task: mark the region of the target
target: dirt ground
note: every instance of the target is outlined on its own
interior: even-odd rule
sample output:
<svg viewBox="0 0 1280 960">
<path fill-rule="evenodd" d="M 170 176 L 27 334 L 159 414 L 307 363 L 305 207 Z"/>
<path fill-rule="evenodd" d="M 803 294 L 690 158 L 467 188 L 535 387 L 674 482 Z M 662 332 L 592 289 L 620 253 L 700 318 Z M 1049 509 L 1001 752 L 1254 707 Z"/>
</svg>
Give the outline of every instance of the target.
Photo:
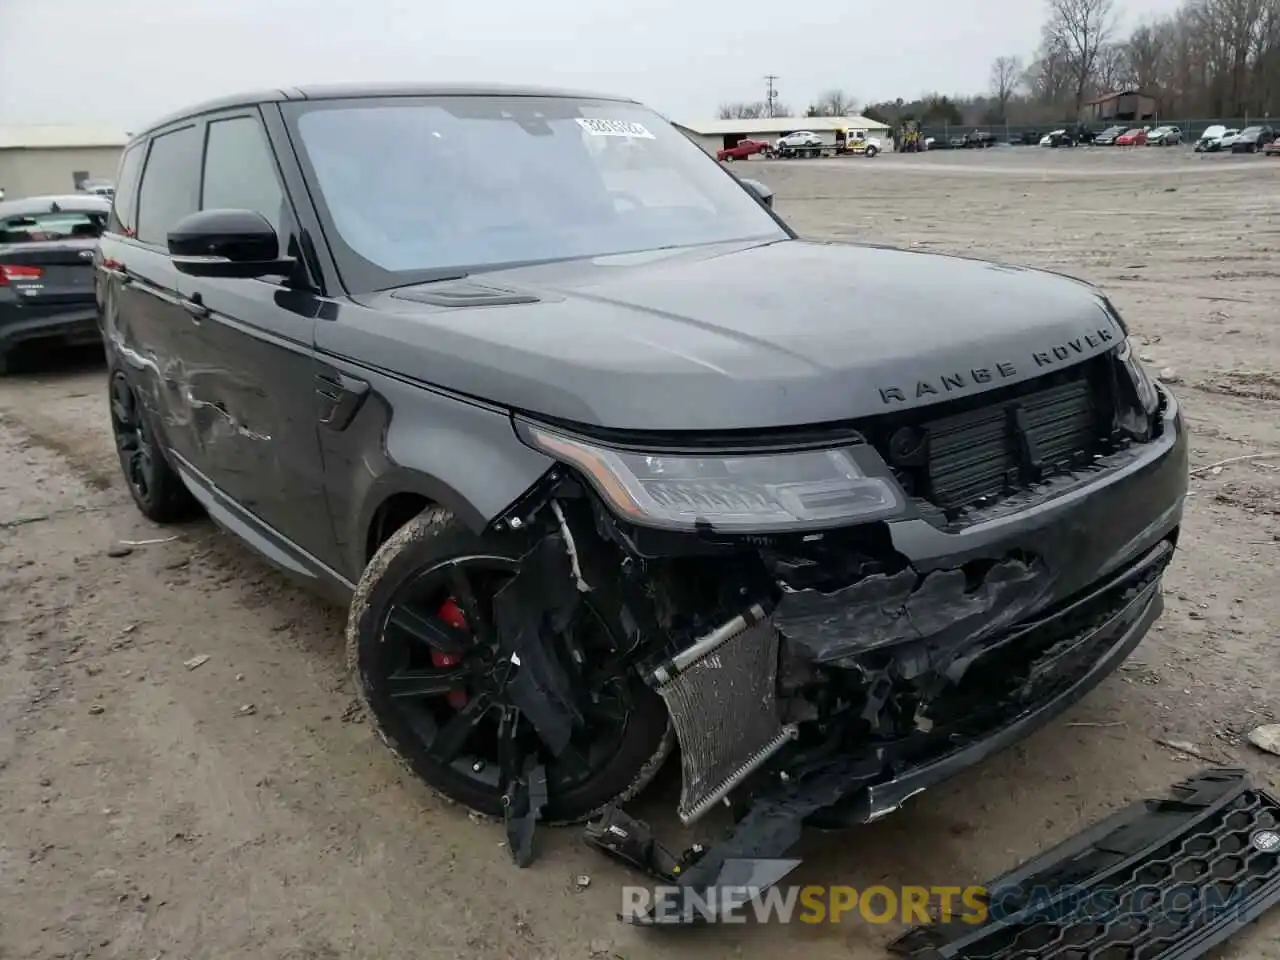
<svg viewBox="0 0 1280 960">
<path fill-rule="evenodd" d="M 876 956 L 900 927 L 851 919 L 837 926 L 738 927 L 656 936 L 616 922 L 624 873 L 581 845 L 575 831 L 542 831 L 542 857 L 524 872 L 511 865 L 499 828 L 441 803 L 405 774 L 360 719 L 341 666 L 342 613 L 309 598 L 209 522 L 162 530 L 139 518 L 122 486 L 109 435 L 103 370 L 92 358 L 40 358 L 29 371 L 0 381 L 0 950 L 2 958 L 537 958 L 856 958 Z M 737 168 L 775 188 L 778 208 L 803 234 L 952 251 L 1068 271 L 1104 285 L 1128 320 L 1152 366 L 1176 384 L 1193 432 L 1193 466 L 1280 448 L 1280 159 L 1193 156 L 1184 150 L 1007 150 L 838 161 L 751 162 Z M 1183 741 L 1208 758 L 1248 769 L 1258 783 L 1280 790 L 1280 760 L 1247 746 L 1241 735 L 1258 723 L 1280 719 L 1276 624 L 1280 624 L 1280 459 L 1239 461 L 1195 476 L 1180 555 L 1167 582 L 1168 612 L 1128 664 L 1062 720 L 882 821 L 851 834 L 810 838 L 798 879 L 812 883 L 963 884 L 985 880 L 1126 802 L 1155 793 L 1207 763 L 1157 741 Z M 1217 952 L 1220 957 L 1280 957 L 1280 908 Z M 671 834 L 675 778 L 668 774 L 638 809 Z M 125 557 L 108 555 L 119 540 L 144 541 Z"/>
</svg>

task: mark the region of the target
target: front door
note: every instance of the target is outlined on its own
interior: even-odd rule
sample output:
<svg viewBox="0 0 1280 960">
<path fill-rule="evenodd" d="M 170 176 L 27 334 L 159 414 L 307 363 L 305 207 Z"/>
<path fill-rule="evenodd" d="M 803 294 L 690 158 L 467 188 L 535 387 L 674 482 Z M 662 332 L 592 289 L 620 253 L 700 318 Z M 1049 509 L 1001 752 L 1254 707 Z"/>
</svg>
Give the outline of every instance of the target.
<svg viewBox="0 0 1280 960">
<path fill-rule="evenodd" d="M 192 317 L 202 368 L 191 377 L 195 438 L 200 451 L 199 466 L 216 488 L 296 547 L 331 567 L 338 562 L 325 498 L 314 396 L 314 298 L 287 287 L 283 277 L 258 279 L 211 279 L 185 276 L 181 282 L 188 300 L 196 304 Z M 249 108 L 208 119 L 200 208 L 252 210 L 263 214 L 275 227 L 285 254 L 297 227 L 257 108 Z"/>
</svg>

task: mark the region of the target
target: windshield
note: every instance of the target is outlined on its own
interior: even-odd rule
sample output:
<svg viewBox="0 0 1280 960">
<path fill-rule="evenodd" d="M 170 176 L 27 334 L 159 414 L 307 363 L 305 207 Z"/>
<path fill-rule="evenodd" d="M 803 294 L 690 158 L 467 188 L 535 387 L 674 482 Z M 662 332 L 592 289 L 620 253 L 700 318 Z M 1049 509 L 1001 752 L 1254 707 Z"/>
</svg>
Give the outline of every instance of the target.
<svg viewBox="0 0 1280 960">
<path fill-rule="evenodd" d="M 1252 126 L 1244 129 L 1240 135 L 1242 136 L 1254 136 L 1260 134 L 1262 129 L 1260 126 Z"/>
<path fill-rule="evenodd" d="M 290 119 L 346 286 L 353 291 L 384 289 L 458 271 L 491 269 L 507 265 L 754 239 L 782 239 L 788 235 L 748 192 L 688 138 L 648 109 L 632 103 L 545 97 L 449 97 L 424 99 L 375 98 L 292 105 Z"/>
</svg>

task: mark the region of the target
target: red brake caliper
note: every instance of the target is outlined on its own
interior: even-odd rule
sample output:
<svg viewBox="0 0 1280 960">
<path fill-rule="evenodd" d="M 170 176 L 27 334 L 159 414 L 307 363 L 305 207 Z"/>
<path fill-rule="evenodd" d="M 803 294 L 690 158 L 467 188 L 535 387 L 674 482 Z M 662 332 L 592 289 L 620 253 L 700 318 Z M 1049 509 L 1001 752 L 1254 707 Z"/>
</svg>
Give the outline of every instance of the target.
<svg viewBox="0 0 1280 960">
<path fill-rule="evenodd" d="M 470 632 L 465 615 L 454 599 L 450 597 L 443 602 L 437 613 L 438 617 L 448 626 L 454 629 Z M 459 656 L 432 649 L 431 656 L 433 665 L 438 668 L 446 668 L 455 666 L 462 660 Z M 446 694 L 447 701 L 454 710 L 460 710 L 467 704 L 467 694 L 461 690 L 453 690 Z"/>
</svg>

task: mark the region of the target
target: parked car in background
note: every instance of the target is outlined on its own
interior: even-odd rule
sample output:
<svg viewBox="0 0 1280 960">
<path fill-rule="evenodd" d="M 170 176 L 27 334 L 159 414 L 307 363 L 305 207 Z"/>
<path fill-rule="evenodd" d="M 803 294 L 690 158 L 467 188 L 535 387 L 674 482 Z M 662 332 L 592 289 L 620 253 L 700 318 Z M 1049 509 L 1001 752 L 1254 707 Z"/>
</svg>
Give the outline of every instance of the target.
<svg viewBox="0 0 1280 960">
<path fill-rule="evenodd" d="M 1231 144 L 1231 153 L 1255 153 L 1276 139 L 1276 132 L 1274 128 L 1268 125 L 1254 125 L 1243 129 Z"/>
<path fill-rule="evenodd" d="M 1148 145 L 1167 146 L 1178 145 L 1182 143 L 1182 130 L 1176 126 L 1167 125 L 1158 127 L 1148 133 L 1147 140 Z"/>
<path fill-rule="evenodd" d="M 1106 128 L 1106 129 L 1094 137 L 1093 141 L 1094 145 L 1107 146 L 1115 145 L 1118 139 L 1126 133 L 1126 127 L 1117 125 Z"/>
<path fill-rule="evenodd" d="M 114 196 L 114 182 L 103 179 L 91 179 L 85 181 L 80 185 L 79 190 L 81 192 L 109 198 Z"/>
<path fill-rule="evenodd" d="M 82 193 L 65 196 L 32 197 L 0 204 L 0 373 L 5 372 L 14 348 L 35 341 L 56 342 L 67 346 L 99 341 L 94 286 L 94 252 L 105 227 L 110 205 L 106 199 Z"/>
<path fill-rule="evenodd" d="M 1264 155 L 1269 156 L 1280 156 L 1280 138 L 1277 138 L 1266 144 L 1263 148 Z"/>
<path fill-rule="evenodd" d="M 983 149 L 995 146 L 997 141 L 995 135 L 987 131 L 975 130 L 966 136 L 966 147 Z"/>
<path fill-rule="evenodd" d="M 730 147 L 721 149 L 717 153 L 717 160 L 724 161 L 732 161 L 740 159 L 744 159 L 757 154 L 772 152 L 772 145 L 765 141 L 758 141 L 745 139 Z"/>
<path fill-rule="evenodd" d="M 1196 152 L 1217 152 L 1223 148 L 1223 142 L 1225 138 L 1233 138 L 1239 131 L 1220 124 L 1215 124 L 1206 128 L 1197 140 L 1194 148 Z"/>
<path fill-rule="evenodd" d="M 1052 148 L 1065 147 L 1074 147 L 1077 143 L 1077 137 L 1076 132 L 1064 129 L 1052 131 L 1044 135 L 1039 142 L 1039 146 Z"/>
<path fill-rule="evenodd" d="M 1115 145 L 1120 146 L 1145 146 L 1148 141 L 1148 136 L 1147 131 L 1143 128 L 1132 128 L 1116 138 Z"/>
</svg>

